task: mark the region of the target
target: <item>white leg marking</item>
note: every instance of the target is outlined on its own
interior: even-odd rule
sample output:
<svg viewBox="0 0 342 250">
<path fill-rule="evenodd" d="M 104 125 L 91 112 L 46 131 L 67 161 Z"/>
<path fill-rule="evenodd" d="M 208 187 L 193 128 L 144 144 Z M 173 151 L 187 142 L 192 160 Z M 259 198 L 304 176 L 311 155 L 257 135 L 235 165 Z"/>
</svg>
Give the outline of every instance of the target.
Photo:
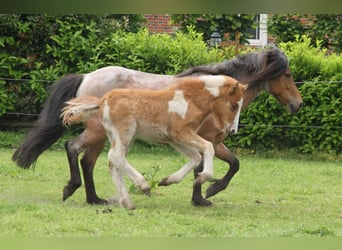
<svg viewBox="0 0 342 250">
<path fill-rule="evenodd" d="M 180 144 L 172 143 L 171 146 L 181 153 L 182 153 L 190 158 L 191 160 L 180 169 L 168 177 L 167 178 L 167 183 L 170 184 L 175 183 L 179 183 L 186 175 L 188 173 L 200 164 L 201 159 L 201 155 L 200 154 L 195 148 Z"/>
<path fill-rule="evenodd" d="M 112 162 L 110 162 L 109 167 L 110 167 L 110 171 L 112 175 L 112 180 L 117 190 L 119 196 L 118 201 L 119 205 L 128 209 L 134 209 L 135 207 L 131 200 L 130 201 L 129 195 L 124 183 L 122 174 L 119 168 L 115 166 L 114 166 Z"/>
<path fill-rule="evenodd" d="M 103 125 L 111 143 L 113 147 L 112 147 L 108 153 L 109 163 L 113 183 L 117 190 L 119 198 L 118 202 L 122 206 L 129 209 L 133 209 L 134 205 L 131 201 L 126 187 L 123 180 L 123 174 L 127 168 L 128 161 L 125 157 L 127 145 L 123 145 L 118 130 L 113 126 L 111 121 L 109 112 L 110 108 L 106 100 L 103 111 Z"/>
<path fill-rule="evenodd" d="M 174 112 L 178 114 L 184 119 L 186 115 L 188 108 L 188 103 L 184 98 L 184 94 L 182 90 L 176 90 L 175 93 L 174 98 L 170 101 L 168 103 L 168 111 L 169 113 Z"/>
<path fill-rule="evenodd" d="M 129 164 L 126 158 L 123 160 L 125 160 L 124 169 L 128 176 L 134 183 L 135 185 L 145 192 L 149 192 L 150 190 L 150 188 L 146 181 L 145 177 L 133 167 Z"/>
<path fill-rule="evenodd" d="M 213 175 L 213 158 L 215 154 L 214 148 L 211 142 L 205 142 L 205 149 L 203 153 L 203 157 L 204 161 L 203 170 L 201 173 L 199 173 L 200 182 L 202 183 L 211 179 L 212 179 Z"/>
</svg>

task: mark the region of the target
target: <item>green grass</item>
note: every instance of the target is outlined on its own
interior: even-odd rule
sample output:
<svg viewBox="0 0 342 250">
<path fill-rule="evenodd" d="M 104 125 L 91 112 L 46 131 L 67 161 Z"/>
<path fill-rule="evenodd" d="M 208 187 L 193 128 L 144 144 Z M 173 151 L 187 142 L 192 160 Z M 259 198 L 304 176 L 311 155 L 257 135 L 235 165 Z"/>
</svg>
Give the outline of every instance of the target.
<svg viewBox="0 0 342 250">
<path fill-rule="evenodd" d="M 209 208 L 198 208 L 191 206 L 192 174 L 189 174 L 183 182 L 166 187 L 154 187 L 152 196 L 148 197 L 134 192 L 130 195 L 137 208 L 131 211 L 111 206 L 90 206 L 85 201 L 85 195 L 83 185 L 68 201 L 62 202 L 62 189 L 70 177 L 65 153 L 59 150 L 47 151 L 40 157 L 35 169 L 25 170 L 19 168 L 11 161 L 12 149 L 0 149 L 0 216 L 1 224 L 0 237 L 9 236 L 19 237 L 28 236 L 74 237 L 107 236 L 124 237 L 128 236 L 145 237 L 169 236 L 174 237 L 203 236 L 223 237 L 229 236 L 276 237 L 288 237 L 309 236 L 313 237 L 332 236 L 342 236 L 342 163 L 339 159 L 322 161 L 298 157 L 294 154 L 290 156 L 279 153 L 251 154 L 239 152 L 241 168 L 227 189 L 210 199 L 215 204 Z M 164 147 L 144 148 L 138 145 L 134 147 L 129 155 L 129 162 L 148 177 L 155 173 L 154 180 L 159 180 L 177 170 L 187 160 Z M 116 193 L 109 174 L 106 153 L 102 153 L 99 159 L 95 171 L 95 181 L 98 194 L 105 199 Z M 215 177 L 220 177 L 227 171 L 227 165 L 215 159 Z M 132 185 L 127 180 L 127 186 Z M 153 166 L 155 171 L 150 170 Z"/>
</svg>

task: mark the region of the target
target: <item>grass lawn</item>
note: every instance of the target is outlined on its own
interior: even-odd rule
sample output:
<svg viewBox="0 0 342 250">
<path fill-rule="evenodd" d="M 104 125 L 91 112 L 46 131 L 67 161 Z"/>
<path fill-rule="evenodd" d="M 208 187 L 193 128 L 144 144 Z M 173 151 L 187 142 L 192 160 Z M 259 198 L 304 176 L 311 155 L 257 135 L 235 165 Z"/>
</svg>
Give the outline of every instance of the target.
<svg viewBox="0 0 342 250">
<path fill-rule="evenodd" d="M 298 157 L 285 157 L 277 154 L 271 155 L 239 155 L 241 168 L 227 189 L 209 199 L 215 204 L 208 208 L 193 207 L 190 202 L 192 189 L 192 174 L 188 175 L 184 181 L 178 184 L 165 187 L 156 187 L 152 189 L 153 195 L 148 197 L 132 191 L 131 197 L 136 206 L 135 210 L 130 211 L 112 206 L 90 206 L 85 201 L 85 195 L 83 185 L 68 201 L 62 202 L 62 189 L 70 177 L 65 152 L 60 150 L 47 151 L 40 157 L 35 169 L 25 170 L 18 167 L 11 161 L 12 149 L 0 149 L 0 214 L 1 226 L 0 237 L 19 237 L 29 236 L 74 237 L 109 236 L 122 237 L 130 236 L 139 237 L 155 237 L 164 236 L 177 237 L 200 236 L 223 237 L 229 236 L 278 237 L 309 236 L 313 237 L 330 236 L 342 236 L 342 164 L 341 160 L 321 161 Z M 157 181 L 177 170 L 187 159 L 167 149 L 155 147 L 151 149 L 133 148 L 129 158 L 130 163 L 145 175 L 150 182 Z M 109 174 L 106 153 L 103 153 L 99 159 L 95 171 L 95 181 L 98 195 L 106 199 L 116 193 Z M 227 169 L 227 164 L 215 159 L 214 177 L 222 177 Z M 127 186 L 132 185 L 127 180 Z"/>
</svg>

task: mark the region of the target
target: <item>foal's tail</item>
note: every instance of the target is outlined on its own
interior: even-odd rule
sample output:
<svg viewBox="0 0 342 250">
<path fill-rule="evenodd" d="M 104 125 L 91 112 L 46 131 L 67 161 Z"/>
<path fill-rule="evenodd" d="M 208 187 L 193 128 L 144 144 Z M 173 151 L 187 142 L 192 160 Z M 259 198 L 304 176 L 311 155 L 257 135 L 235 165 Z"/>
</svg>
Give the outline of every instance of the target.
<svg viewBox="0 0 342 250">
<path fill-rule="evenodd" d="M 40 155 L 61 137 L 66 129 L 63 125 L 59 115 L 61 110 L 65 105 L 66 101 L 76 96 L 76 92 L 83 80 L 83 75 L 77 74 L 73 74 L 64 77 L 52 85 L 51 93 L 44 105 L 44 107 L 33 127 L 28 133 L 22 143 L 12 156 L 12 160 L 16 162 L 18 166 L 25 168 L 29 168 L 34 165 Z"/>
<path fill-rule="evenodd" d="M 91 116 L 98 111 L 100 99 L 96 97 L 92 96 L 85 96 L 81 97 L 75 98 L 65 103 L 68 105 L 64 107 L 60 116 L 62 118 L 64 126 L 68 126 L 74 124 L 83 123 L 81 122 L 86 122 L 89 118 Z"/>
</svg>

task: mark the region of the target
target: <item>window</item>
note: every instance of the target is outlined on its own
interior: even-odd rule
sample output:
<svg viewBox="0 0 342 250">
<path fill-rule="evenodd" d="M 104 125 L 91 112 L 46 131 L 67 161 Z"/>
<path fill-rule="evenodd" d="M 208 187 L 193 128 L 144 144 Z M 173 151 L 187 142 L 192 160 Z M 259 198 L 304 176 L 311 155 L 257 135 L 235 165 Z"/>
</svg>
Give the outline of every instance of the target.
<svg viewBox="0 0 342 250">
<path fill-rule="evenodd" d="M 251 39 L 246 39 L 249 41 L 249 45 L 263 47 L 267 45 L 267 14 L 260 14 L 255 16 L 257 24 L 257 28 L 250 30 L 252 37 Z"/>
</svg>

